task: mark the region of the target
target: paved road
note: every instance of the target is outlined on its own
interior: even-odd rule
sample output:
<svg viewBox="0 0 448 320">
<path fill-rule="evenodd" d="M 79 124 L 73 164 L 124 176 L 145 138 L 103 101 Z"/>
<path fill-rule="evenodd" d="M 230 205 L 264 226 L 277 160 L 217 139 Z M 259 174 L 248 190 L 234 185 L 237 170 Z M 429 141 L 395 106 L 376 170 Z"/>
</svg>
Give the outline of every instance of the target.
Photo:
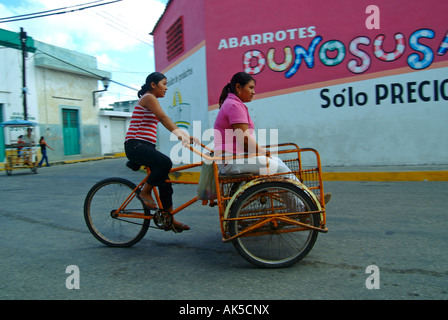
<svg viewBox="0 0 448 320">
<path fill-rule="evenodd" d="M 312 251 L 303 261 L 287 269 L 264 270 L 253 267 L 240 257 L 231 244 L 222 243 L 218 223 L 217 210 L 197 203 L 180 214 L 178 219 L 193 227 L 190 231 L 179 234 L 150 229 L 145 238 L 132 248 L 120 249 L 104 247 L 88 232 L 83 219 L 83 200 L 90 187 L 98 180 L 112 176 L 120 176 L 137 182 L 143 176 L 126 168 L 124 159 L 113 159 L 42 168 L 37 175 L 25 171 L 14 171 L 12 176 L 0 175 L 0 299 L 238 299 L 448 299 L 448 235 L 445 203 L 448 196 L 448 182 L 328 182 L 324 187 L 334 195 L 328 207 L 328 234 L 320 234 Z M 379 271 L 379 289 L 366 289 L 366 267 L 376 265 Z M 71 274 L 66 272 L 66 267 L 76 265 L 79 269 L 80 289 L 67 290 L 66 281 Z M 176 203 L 187 199 L 195 190 L 195 186 L 175 186 Z"/>
</svg>

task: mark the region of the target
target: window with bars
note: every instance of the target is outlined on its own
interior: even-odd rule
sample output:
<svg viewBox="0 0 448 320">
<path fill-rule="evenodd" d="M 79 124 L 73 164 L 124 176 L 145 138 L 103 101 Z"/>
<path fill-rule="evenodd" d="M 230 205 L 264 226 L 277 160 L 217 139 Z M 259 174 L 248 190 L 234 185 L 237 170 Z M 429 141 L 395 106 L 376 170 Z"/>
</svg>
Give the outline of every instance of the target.
<svg viewBox="0 0 448 320">
<path fill-rule="evenodd" d="M 183 18 L 181 15 L 176 21 L 166 32 L 167 40 L 167 59 L 171 60 L 173 59 L 184 51 L 184 41 L 183 22 Z"/>
</svg>

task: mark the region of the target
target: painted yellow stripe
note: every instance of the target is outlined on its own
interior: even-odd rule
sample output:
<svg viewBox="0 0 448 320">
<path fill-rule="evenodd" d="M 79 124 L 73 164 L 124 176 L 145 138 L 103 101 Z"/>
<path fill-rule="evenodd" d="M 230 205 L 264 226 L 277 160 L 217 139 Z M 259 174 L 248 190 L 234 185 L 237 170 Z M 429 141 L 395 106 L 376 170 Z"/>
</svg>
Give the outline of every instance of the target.
<svg viewBox="0 0 448 320">
<path fill-rule="evenodd" d="M 448 181 L 448 171 L 408 171 L 404 172 L 324 172 L 322 175 L 324 181 Z M 179 180 L 191 182 L 198 182 L 200 174 L 199 172 L 188 172 L 182 173 L 178 172 L 169 176 L 171 180 Z"/>
<path fill-rule="evenodd" d="M 383 172 L 323 172 L 322 175 L 324 181 L 448 181 L 448 170 L 434 170 L 432 171 L 405 171 Z M 178 180 L 190 182 L 199 182 L 200 172 L 193 172 L 176 172 L 170 175 L 170 180 Z M 117 157 L 125 157 L 125 153 L 116 153 L 115 155 L 109 156 L 85 159 L 67 160 L 60 162 L 66 164 L 80 162 L 99 160 L 116 158 Z M 0 163 L 0 171 L 4 170 L 5 163 Z"/>
<path fill-rule="evenodd" d="M 448 171 L 408 171 L 404 172 L 326 172 L 322 173 L 324 181 L 448 181 Z"/>
<path fill-rule="evenodd" d="M 199 182 L 200 172 L 174 172 L 169 175 L 170 179 L 176 181 L 196 182 Z"/>
</svg>

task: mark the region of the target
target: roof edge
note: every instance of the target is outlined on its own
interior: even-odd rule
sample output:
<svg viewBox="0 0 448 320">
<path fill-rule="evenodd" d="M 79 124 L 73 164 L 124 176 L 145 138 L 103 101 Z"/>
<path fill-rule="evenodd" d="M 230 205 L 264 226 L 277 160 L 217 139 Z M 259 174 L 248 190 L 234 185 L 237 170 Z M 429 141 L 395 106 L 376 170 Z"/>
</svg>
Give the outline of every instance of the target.
<svg viewBox="0 0 448 320">
<path fill-rule="evenodd" d="M 148 34 L 152 36 L 154 35 L 154 33 L 159 25 L 159 24 L 163 18 L 166 12 L 171 4 L 174 0 L 169 0 L 167 4 L 166 5 L 165 9 L 161 16 L 160 16 L 158 20 L 153 28 L 153 30 Z"/>
</svg>

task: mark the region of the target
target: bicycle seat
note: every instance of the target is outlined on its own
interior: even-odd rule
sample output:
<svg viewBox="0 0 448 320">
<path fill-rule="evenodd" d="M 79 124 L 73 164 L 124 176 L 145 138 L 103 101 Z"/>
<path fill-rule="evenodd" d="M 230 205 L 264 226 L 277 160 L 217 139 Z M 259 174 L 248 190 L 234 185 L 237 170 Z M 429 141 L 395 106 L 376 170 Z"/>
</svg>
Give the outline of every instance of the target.
<svg viewBox="0 0 448 320">
<path fill-rule="evenodd" d="M 127 161 L 126 166 L 134 171 L 136 171 L 140 170 L 141 166 L 141 165 L 131 161 Z"/>
</svg>

